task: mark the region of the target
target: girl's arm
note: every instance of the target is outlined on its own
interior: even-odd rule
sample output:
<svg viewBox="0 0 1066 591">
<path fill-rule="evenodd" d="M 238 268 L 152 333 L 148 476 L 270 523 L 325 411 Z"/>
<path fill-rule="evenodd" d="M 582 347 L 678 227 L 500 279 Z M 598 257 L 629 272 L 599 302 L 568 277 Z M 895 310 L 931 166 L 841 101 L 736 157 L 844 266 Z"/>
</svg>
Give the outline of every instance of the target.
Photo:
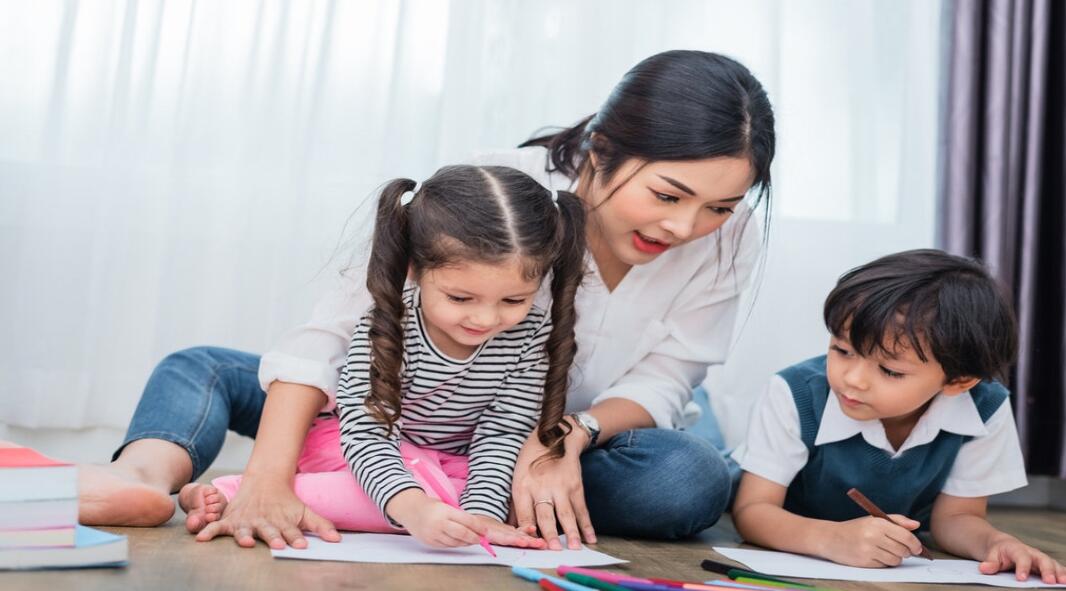
<svg viewBox="0 0 1066 591">
<path fill-rule="evenodd" d="M 238 493 L 227 506 L 220 520 L 209 524 L 197 535 L 197 540 L 206 541 L 220 535 L 233 536 L 240 547 L 254 547 L 256 537 L 267 543 L 271 548 L 282 549 L 288 544 L 300 549 L 308 545 L 301 531 L 311 531 L 327 541 L 340 541 L 339 534 L 330 522 L 314 513 L 297 498 L 291 487 L 297 460 L 310 425 L 326 400 L 326 394 L 314 387 L 275 381 L 269 388 L 254 446 Z"/>
<path fill-rule="evenodd" d="M 865 517 L 844 522 L 835 522 L 802 517 L 783 509 L 787 487 L 751 473 L 744 472 L 732 513 L 737 530 L 745 540 L 769 548 L 825 558 L 843 564 L 866 567 L 897 566 L 905 557 L 921 552 L 921 544 L 910 531 L 919 527 L 918 522 L 897 515 L 891 516 L 896 523 L 873 517 Z"/>
<path fill-rule="evenodd" d="M 1026 580 L 1031 572 L 1039 572 L 1043 582 L 1049 584 L 1066 583 L 1066 567 L 1052 559 L 1048 555 L 993 527 L 987 520 L 987 497 L 969 498 L 957 497 L 942 493 L 935 500 L 931 518 L 931 532 L 937 544 L 946 552 L 981 561 L 980 571 L 985 574 L 993 574 L 1013 568 L 1017 580 Z"/>
</svg>

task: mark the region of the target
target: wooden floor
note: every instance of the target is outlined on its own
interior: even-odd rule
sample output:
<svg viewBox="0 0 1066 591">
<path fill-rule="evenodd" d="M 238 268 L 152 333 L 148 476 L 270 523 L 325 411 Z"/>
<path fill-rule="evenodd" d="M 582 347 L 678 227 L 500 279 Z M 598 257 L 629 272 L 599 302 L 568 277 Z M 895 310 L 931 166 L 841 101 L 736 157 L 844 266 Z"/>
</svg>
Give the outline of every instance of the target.
<svg viewBox="0 0 1066 591">
<path fill-rule="evenodd" d="M 298 591 L 320 591 L 330 589 L 429 590 L 452 591 L 478 589 L 535 591 L 538 586 L 512 576 L 507 568 L 487 566 L 395 565 L 342 563 L 272 559 L 265 545 L 248 550 L 240 549 L 228 538 L 200 544 L 184 532 L 180 513 L 165 526 L 150 529 L 105 528 L 129 536 L 131 562 L 127 568 L 66 571 L 0 572 L 0 590 L 56 591 L 74 589 L 89 591 L 105 589 L 185 589 L 198 591 L 212 589 L 242 589 Z M 612 538 L 603 538 L 596 548 L 631 562 L 609 570 L 636 575 L 692 580 L 712 578 L 698 566 L 703 558 L 725 559 L 711 551 L 710 545 L 739 545 L 739 540 L 728 517 L 696 539 L 671 543 Z M 994 524 L 1045 550 L 1060 561 L 1066 561 L 1066 513 L 1015 509 L 994 509 L 991 518 Z M 966 586 L 853 583 L 821 580 L 822 585 L 845 591 L 864 589 L 929 590 L 945 591 Z"/>
</svg>

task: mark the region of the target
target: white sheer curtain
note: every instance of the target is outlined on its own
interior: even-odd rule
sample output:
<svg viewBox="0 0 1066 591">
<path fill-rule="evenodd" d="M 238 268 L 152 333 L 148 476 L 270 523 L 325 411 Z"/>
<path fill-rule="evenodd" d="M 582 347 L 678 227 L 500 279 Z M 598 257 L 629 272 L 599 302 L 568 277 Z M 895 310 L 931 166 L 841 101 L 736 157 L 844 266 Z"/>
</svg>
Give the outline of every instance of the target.
<svg viewBox="0 0 1066 591">
<path fill-rule="evenodd" d="M 899 223 L 911 176 L 925 174 L 927 150 L 935 142 L 934 127 L 915 126 L 936 94 L 927 72 L 935 68 L 937 4 L 920 0 L 787 2 L 595 0 L 591 2 L 492 0 L 345 2 L 341 1 L 41 0 L 0 3 L 0 99 L 0 322 L 0 428 L 123 428 L 155 363 L 169 352 L 191 345 L 214 344 L 260 352 L 308 314 L 315 298 L 367 231 L 365 202 L 377 186 L 395 176 L 421 177 L 474 151 L 514 146 L 545 125 L 568 124 L 595 110 L 628 67 L 652 53 L 671 48 L 709 49 L 739 58 L 764 82 L 779 112 L 778 213 L 791 217 Z"/>
</svg>

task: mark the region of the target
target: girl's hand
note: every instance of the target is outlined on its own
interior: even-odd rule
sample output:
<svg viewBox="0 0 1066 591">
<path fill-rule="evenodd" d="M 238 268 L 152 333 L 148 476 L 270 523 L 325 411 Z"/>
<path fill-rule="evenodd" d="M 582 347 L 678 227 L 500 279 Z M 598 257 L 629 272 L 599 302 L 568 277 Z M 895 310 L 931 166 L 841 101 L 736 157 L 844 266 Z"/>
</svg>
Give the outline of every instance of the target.
<svg viewBox="0 0 1066 591">
<path fill-rule="evenodd" d="M 196 536 L 197 541 L 207 541 L 219 536 L 232 536 L 240 547 L 255 547 L 255 538 L 261 539 L 273 549 L 284 549 L 287 544 L 295 548 L 307 548 L 307 543 L 302 531 L 311 531 L 327 542 L 339 542 L 341 538 L 332 523 L 313 512 L 297 497 L 287 481 L 263 480 L 245 477 L 232 501 L 228 503 L 219 520 L 208 524 Z"/>
<path fill-rule="evenodd" d="M 823 556 L 835 562 L 852 566 L 875 568 L 898 566 L 906 557 L 919 554 L 922 548 L 921 544 L 915 535 L 911 532 L 919 527 L 920 523 L 901 515 L 889 515 L 893 522 L 873 517 L 864 517 L 844 522 L 830 524 L 830 536 Z"/>
<path fill-rule="evenodd" d="M 519 530 L 532 535 L 539 529 L 550 550 L 562 550 L 556 523 L 561 525 L 570 549 L 579 549 L 582 539 L 588 543 L 596 543 L 596 538 L 585 502 L 580 461 L 580 457 L 587 442 L 587 436 L 582 429 L 574 427 L 565 442 L 565 455 L 561 458 L 536 462 L 547 450 L 533 434 L 528 438 L 518 456 L 512 487 L 512 497 L 513 509 Z"/>
<path fill-rule="evenodd" d="M 547 542 L 540 538 L 535 537 L 519 529 L 487 516 L 476 516 L 477 520 L 486 528 L 486 534 L 488 541 L 492 544 L 541 550 L 547 548 Z"/>
<path fill-rule="evenodd" d="M 1031 572 L 1039 572 L 1044 584 L 1066 584 L 1066 567 L 1035 548 L 1027 545 L 1012 536 L 1004 535 L 991 545 L 984 561 L 980 563 L 979 568 L 980 572 L 987 575 L 995 574 L 999 572 L 1013 569 L 1017 580 L 1022 581 L 1027 580 Z"/>
<path fill-rule="evenodd" d="M 480 536 L 486 535 L 487 525 L 478 517 L 429 497 L 419 489 L 411 488 L 398 493 L 390 499 L 386 508 L 387 513 L 414 537 L 426 545 L 442 548 L 474 545 L 479 543 Z"/>
</svg>

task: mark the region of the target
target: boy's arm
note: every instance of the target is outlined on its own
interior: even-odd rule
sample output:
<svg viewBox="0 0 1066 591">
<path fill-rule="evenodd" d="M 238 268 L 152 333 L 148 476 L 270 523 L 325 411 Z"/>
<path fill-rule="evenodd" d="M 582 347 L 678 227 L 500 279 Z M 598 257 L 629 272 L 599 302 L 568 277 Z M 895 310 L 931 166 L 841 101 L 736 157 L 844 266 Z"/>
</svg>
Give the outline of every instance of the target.
<svg viewBox="0 0 1066 591">
<path fill-rule="evenodd" d="M 733 510 L 733 519 L 738 531 L 745 540 L 773 549 L 815 556 L 852 566 L 873 567 L 896 566 L 907 556 L 919 553 L 922 546 L 910 531 L 918 527 L 918 523 L 903 516 L 893 515 L 894 524 L 879 518 L 865 517 L 844 522 L 836 522 L 802 517 L 783 509 L 787 488 L 779 484 L 751 473 L 744 472 Z"/>
<path fill-rule="evenodd" d="M 981 561 L 980 571 L 985 574 L 994 574 L 1000 571 L 1014 569 L 1017 580 L 1026 580 L 1031 572 L 1039 572 L 1044 583 L 1066 583 L 1066 567 L 1052 559 L 1048 555 L 993 527 L 987 520 L 987 497 L 964 498 L 941 493 L 934 503 L 931 518 L 931 532 L 936 543 L 944 550 L 952 554 Z"/>
</svg>

